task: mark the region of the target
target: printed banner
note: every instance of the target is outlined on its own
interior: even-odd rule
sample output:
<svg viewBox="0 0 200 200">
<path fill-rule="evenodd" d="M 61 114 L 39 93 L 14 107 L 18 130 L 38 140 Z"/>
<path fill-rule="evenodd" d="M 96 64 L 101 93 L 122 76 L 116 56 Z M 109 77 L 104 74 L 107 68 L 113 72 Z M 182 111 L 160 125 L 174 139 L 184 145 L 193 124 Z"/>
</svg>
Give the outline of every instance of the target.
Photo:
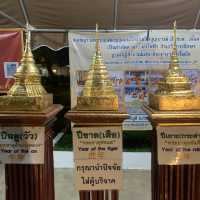
<svg viewBox="0 0 200 200">
<path fill-rule="evenodd" d="M 122 161 L 120 160 L 90 160 L 76 160 L 75 169 L 75 181 L 76 185 L 75 186 L 77 190 L 121 190 L 122 188 Z"/>
<path fill-rule="evenodd" d="M 129 32 L 118 32 L 100 33 L 100 42 L 102 53 L 105 63 L 110 71 L 112 70 L 116 71 L 127 70 L 142 70 L 155 68 L 156 70 L 160 69 L 163 70 L 163 67 L 168 67 L 171 53 L 173 45 L 173 30 L 153 30 L 149 32 L 142 30 L 141 31 Z M 87 32 L 69 32 L 70 58 L 70 65 L 77 70 L 87 70 L 92 62 L 92 58 L 94 54 L 95 50 L 95 33 Z M 177 42 L 178 54 L 180 58 L 180 62 L 183 67 L 190 68 L 195 68 L 200 66 L 199 52 L 200 46 L 200 30 L 177 30 Z"/>
<path fill-rule="evenodd" d="M 23 33 L 22 29 L 0 29 L 0 53 L 1 51 L 0 58 L 0 92 L 6 92 L 11 87 L 14 82 L 13 76 L 15 73 L 21 59 L 23 50 Z"/>
<path fill-rule="evenodd" d="M 200 127 L 198 126 L 159 126 L 161 127 L 157 127 L 157 139 L 158 159 L 158 163 L 161 165 L 177 165 L 196 164 L 200 164 Z"/>
<path fill-rule="evenodd" d="M 73 138 L 74 152 L 74 156 L 75 160 L 84 159 L 121 159 L 122 157 L 122 132 L 121 127 L 117 126 L 115 127 L 85 127 L 73 128 Z"/>
<path fill-rule="evenodd" d="M 26 126 L 28 127 L 0 127 L 0 163 L 9 164 L 43 164 L 44 162 L 44 136 L 45 132 L 44 127 L 30 127 Z"/>
<path fill-rule="evenodd" d="M 150 123 L 147 119 L 147 115 L 140 109 L 143 102 L 148 102 L 148 91 L 156 91 L 158 81 L 162 78 L 165 71 L 168 68 L 173 44 L 173 35 L 172 30 L 153 30 L 149 32 L 145 31 L 100 33 L 100 43 L 102 55 L 105 63 L 109 71 L 112 82 L 120 101 L 125 103 L 130 118 L 123 123 L 123 130 L 152 129 Z M 87 71 L 92 62 L 92 60 L 95 50 L 95 33 L 85 32 L 70 32 L 69 35 L 70 74 L 71 80 L 71 105 L 73 108 L 76 104 L 77 95 L 80 95 L 84 85 L 87 74 Z M 199 95 L 200 93 L 200 60 L 199 56 L 200 46 L 200 30 L 177 30 L 177 44 L 179 57 L 181 66 L 184 70 L 184 72 L 191 80 L 194 92 Z M 139 122 L 135 115 L 137 114 L 141 116 Z"/>
</svg>

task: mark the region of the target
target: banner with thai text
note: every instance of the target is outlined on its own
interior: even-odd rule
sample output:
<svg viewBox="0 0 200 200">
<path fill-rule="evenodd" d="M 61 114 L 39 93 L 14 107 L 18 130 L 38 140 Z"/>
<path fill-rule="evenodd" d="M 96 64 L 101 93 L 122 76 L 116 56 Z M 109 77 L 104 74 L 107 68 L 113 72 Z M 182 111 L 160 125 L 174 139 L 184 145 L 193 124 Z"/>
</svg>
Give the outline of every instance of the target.
<svg viewBox="0 0 200 200">
<path fill-rule="evenodd" d="M 27 127 L 0 127 L 0 163 L 7 164 L 43 164 L 44 162 L 44 136 L 45 132 L 44 127 L 31 127 L 25 126 Z"/>
<path fill-rule="evenodd" d="M 157 128 L 157 139 L 158 159 L 158 163 L 161 165 L 177 165 L 196 164 L 200 164 L 200 127 L 198 126 L 160 126 L 158 127 Z"/>
<path fill-rule="evenodd" d="M 148 102 L 148 93 L 150 90 L 154 92 L 157 88 L 157 83 L 162 77 L 169 65 L 173 42 L 173 34 L 172 30 L 155 30 L 149 31 L 140 30 L 142 31 L 120 32 L 100 32 L 100 43 L 102 55 L 104 62 L 108 69 L 112 82 L 120 101 L 125 102 L 126 107 L 129 114 L 129 119 L 124 122 L 123 126 L 123 130 L 142 129 L 151 129 L 151 125 L 147 119 L 147 117 L 141 109 L 141 104 L 144 102 Z M 80 95 L 84 85 L 87 75 L 87 71 L 92 62 L 92 58 L 95 52 L 95 33 L 87 32 L 70 32 L 69 35 L 70 73 L 71 81 L 71 105 L 73 108 L 76 104 L 77 95 Z M 196 94 L 200 94 L 200 59 L 199 55 L 200 47 L 200 30 L 177 30 L 177 45 L 180 64 L 185 73 L 190 79 L 192 83 L 192 88 Z"/>
<path fill-rule="evenodd" d="M 0 92 L 6 92 L 11 87 L 14 82 L 13 76 L 15 73 L 21 59 L 23 50 L 23 33 L 22 29 L 0 29 L 0 78 Z"/>
</svg>

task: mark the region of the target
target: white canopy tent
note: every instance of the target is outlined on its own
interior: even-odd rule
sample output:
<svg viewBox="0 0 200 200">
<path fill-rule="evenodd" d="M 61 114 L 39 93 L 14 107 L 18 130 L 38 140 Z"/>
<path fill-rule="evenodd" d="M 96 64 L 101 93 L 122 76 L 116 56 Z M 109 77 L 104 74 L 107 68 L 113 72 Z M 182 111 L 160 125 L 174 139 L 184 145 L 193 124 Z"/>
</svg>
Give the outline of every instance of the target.
<svg viewBox="0 0 200 200">
<path fill-rule="evenodd" d="M 177 20 L 178 28 L 185 29 L 200 28 L 200 0 L 117 0 L 40 0 L 0 0 L 0 24 L 1 28 L 5 28 L 20 27 L 24 28 L 26 23 L 29 23 L 32 34 L 34 46 L 45 44 L 54 48 L 58 48 L 67 44 L 67 32 L 72 29 L 76 29 L 93 30 L 97 21 L 100 25 L 101 29 L 108 31 L 119 30 L 148 29 L 146 30 L 155 29 L 165 29 L 170 28 L 172 21 Z"/>
</svg>

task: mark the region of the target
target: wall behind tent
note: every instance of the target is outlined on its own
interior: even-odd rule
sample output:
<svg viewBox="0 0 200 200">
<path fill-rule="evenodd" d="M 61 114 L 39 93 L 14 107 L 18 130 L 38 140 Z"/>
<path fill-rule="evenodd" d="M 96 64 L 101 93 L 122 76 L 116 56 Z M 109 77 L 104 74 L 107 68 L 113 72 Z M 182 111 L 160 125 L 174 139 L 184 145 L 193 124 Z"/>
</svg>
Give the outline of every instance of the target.
<svg viewBox="0 0 200 200">
<path fill-rule="evenodd" d="M 23 46 L 23 34 L 22 29 L 0 29 L 0 78 L 0 93 L 5 92 L 11 87 L 14 82 L 13 76 L 15 73 L 20 61 L 22 56 Z"/>
<path fill-rule="evenodd" d="M 128 32 L 120 32 L 100 33 L 100 44 L 103 58 L 108 69 L 115 88 L 121 102 L 125 102 L 127 110 L 129 114 L 129 119 L 124 122 L 124 130 L 141 129 L 150 129 L 151 127 L 144 113 L 141 109 L 142 102 L 148 102 L 148 94 L 149 90 L 155 91 L 157 88 L 157 83 L 163 76 L 169 66 L 171 53 L 173 45 L 173 32 L 170 30 L 153 30 L 148 33 L 141 30 L 142 31 Z M 70 32 L 68 37 L 69 41 L 70 70 L 71 82 L 71 97 L 72 107 L 76 105 L 76 98 L 82 91 L 87 74 L 87 71 L 92 61 L 95 50 L 95 34 L 87 32 Z M 177 39 L 178 55 L 180 59 L 180 64 L 183 69 L 185 74 L 189 76 L 193 84 L 193 88 L 196 93 L 200 95 L 200 60 L 199 56 L 200 46 L 200 30 L 177 30 Z"/>
</svg>

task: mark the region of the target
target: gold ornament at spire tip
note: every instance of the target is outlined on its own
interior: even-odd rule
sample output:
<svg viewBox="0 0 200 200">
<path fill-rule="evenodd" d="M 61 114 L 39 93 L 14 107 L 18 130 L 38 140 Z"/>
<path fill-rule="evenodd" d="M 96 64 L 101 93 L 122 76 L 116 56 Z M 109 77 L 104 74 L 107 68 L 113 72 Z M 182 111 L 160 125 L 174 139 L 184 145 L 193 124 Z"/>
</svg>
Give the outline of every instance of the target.
<svg viewBox="0 0 200 200">
<path fill-rule="evenodd" d="M 48 94 L 44 88 L 41 83 L 41 77 L 38 68 L 35 63 L 31 49 L 31 34 L 29 29 L 29 25 L 27 25 L 25 46 L 22 57 L 20 66 L 18 67 L 14 76 L 15 81 L 13 85 L 8 92 L 6 96 L 0 96 L 0 109 L 3 111 L 40 111 L 44 109 L 53 104 L 53 99 L 52 94 Z"/>
<path fill-rule="evenodd" d="M 76 109 L 81 110 L 118 110 L 118 96 L 116 95 L 106 67 L 103 61 L 103 59 L 101 55 L 100 42 L 99 35 L 98 24 L 96 24 L 96 36 L 95 53 L 93 57 L 93 60 L 89 70 L 88 73 L 82 93 L 77 99 L 77 105 Z"/>
<path fill-rule="evenodd" d="M 179 62 L 177 50 L 176 39 L 176 21 L 174 21 L 173 26 L 173 46 L 172 53 L 171 55 L 169 68 L 166 75 L 158 84 L 158 90 L 154 93 L 156 94 L 150 93 L 149 96 L 149 106 L 155 109 L 160 110 L 199 110 L 200 108 L 200 97 L 194 95 L 194 94 L 191 88 L 191 83 L 188 78 L 184 75 L 180 67 Z"/>
</svg>

